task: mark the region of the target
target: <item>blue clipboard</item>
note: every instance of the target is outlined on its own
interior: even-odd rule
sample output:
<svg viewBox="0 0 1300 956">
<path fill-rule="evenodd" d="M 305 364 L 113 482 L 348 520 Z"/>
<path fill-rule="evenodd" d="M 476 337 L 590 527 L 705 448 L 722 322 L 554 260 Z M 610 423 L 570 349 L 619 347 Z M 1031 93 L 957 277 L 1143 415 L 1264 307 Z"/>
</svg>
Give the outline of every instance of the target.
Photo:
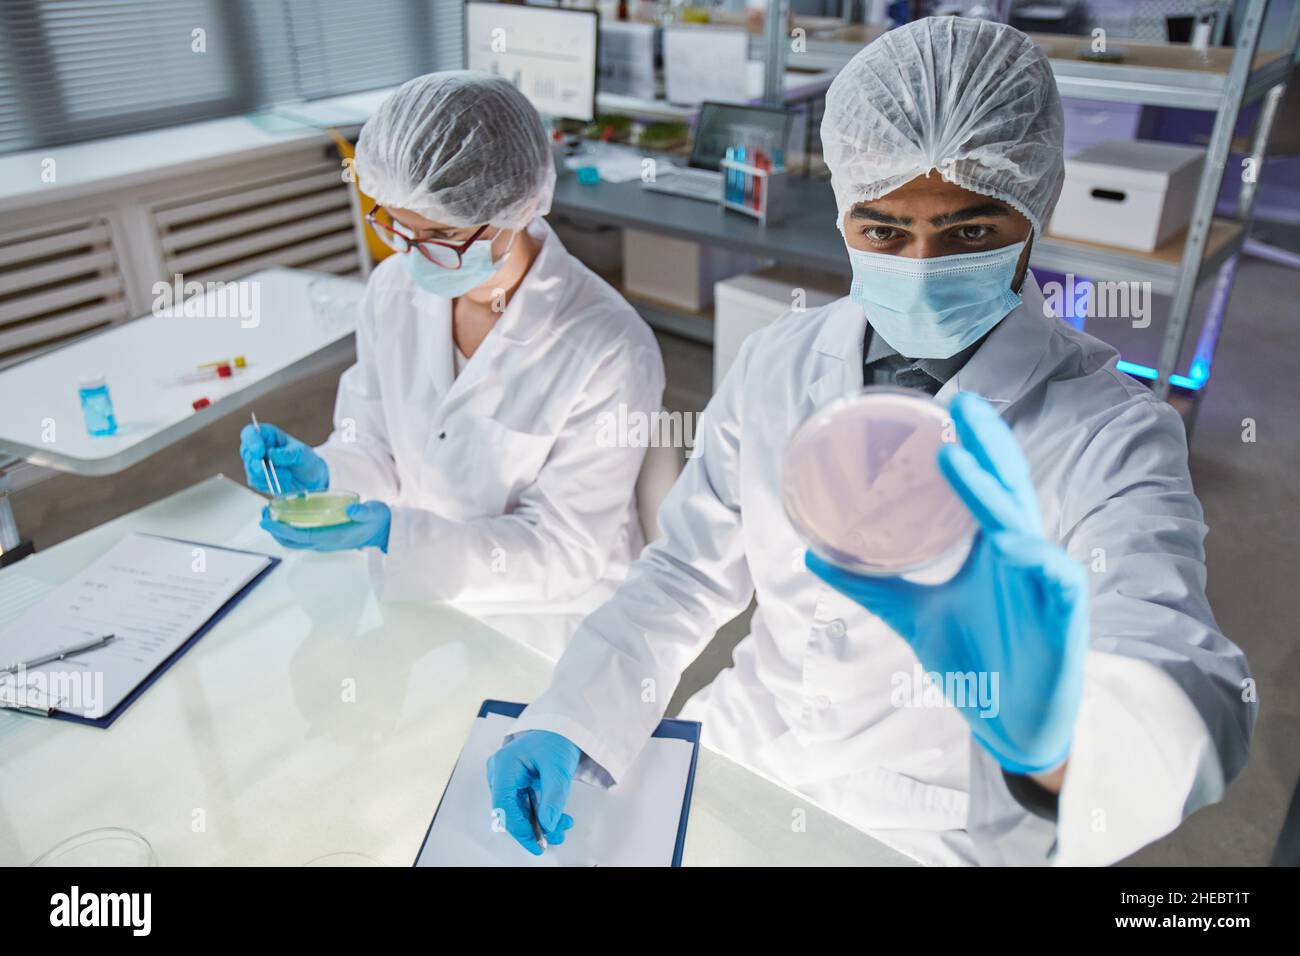
<svg viewBox="0 0 1300 956">
<path fill-rule="evenodd" d="M 164 539 L 198 547 L 244 554 L 256 555 L 267 558 L 269 563 L 240 590 L 233 595 L 192 635 L 150 673 L 110 712 L 98 718 L 89 718 L 74 714 L 66 714 L 55 709 L 47 715 L 52 718 L 106 729 L 124 713 L 129 706 L 206 634 L 280 563 L 280 558 L 258 552 L 227 548 L 202 542 L 196 542 L 160 535 L 144 535 Z"/>
<path fill-rule="evenodd" d="M 664 718 L 651 736 L 655 737 L 686 740 L 692 742 L 692 756 L 683 796 L 683 801 L 671 867 L 680 867 L 683 853 L 700 743 L 701 722 Z M 484 700 L 476 717 L 482 718 L 490 714 L 497 714 L 516 719 L 525 708 L 525 704 L 495 700 Z M 445 789 L 412 865 L 414 867 L 424 852 L 445 793 Z"/>
</svg>

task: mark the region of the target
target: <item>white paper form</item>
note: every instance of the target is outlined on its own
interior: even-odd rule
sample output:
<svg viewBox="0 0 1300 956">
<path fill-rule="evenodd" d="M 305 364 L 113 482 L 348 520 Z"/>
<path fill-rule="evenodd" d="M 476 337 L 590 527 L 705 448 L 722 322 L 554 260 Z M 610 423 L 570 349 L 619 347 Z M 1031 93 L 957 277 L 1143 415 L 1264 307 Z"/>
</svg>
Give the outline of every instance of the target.
<svg viewBox="0 0 1300 956">
<path fill-rule="evenodd" d="M 575 781 L 566 810 L 576 821 L 561 846 L 548 847 L 540 857 L 530 854 L 504 829 L 496 830 L 485 768 L 489 758 L 499 747 L 515 720 L 492 713 L 477 719 L 446 790 L 416 866 L 671 866 L 694 749 L 691 740 L 651 738 L 624 779 L 608 790 Z"/>
<path fill-rule="evenodd" d="M 269 556 L 237 552 L 213 546 L 132 533 L 79 574 L 55 588 L 0 633 L 0 668 L 5 668 L 105 634 L 116 635 L 106 646 L 20 672 L 0 674 L 0 698 L 11 701 L 17 691 L 27 706 L 95 718 L 110 712 L 224 605 L 271 562 Z"/>
</svg>

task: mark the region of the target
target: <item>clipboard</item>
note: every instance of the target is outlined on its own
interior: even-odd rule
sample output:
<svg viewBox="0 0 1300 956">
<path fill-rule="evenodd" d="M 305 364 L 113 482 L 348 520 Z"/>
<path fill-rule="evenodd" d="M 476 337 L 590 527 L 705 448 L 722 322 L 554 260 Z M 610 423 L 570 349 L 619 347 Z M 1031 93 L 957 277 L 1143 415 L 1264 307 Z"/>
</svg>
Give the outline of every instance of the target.
<svg viewBox="0 0 1300 956">
<path fill-rule="evenodd" d="M 202 548 L 217 549 L 240 554 L 255 555 L 268 559 L 268 564 L 233 595 L 201 626 L 184 642 L 143 679 L 109 712 L 96 719 L 62 712 L 56 708 L 46 713 L 36 710 L 20 708 L 6 708 L 22 713 L 107 729 L 164 673 L 171 667 L 245 597 L 281 562 L 280 558 L 260 552 L 232 548 L 142 532 L 145 536 L 163 539 Z"/>
<path fill-rule="evenodd" d="M 692 744 L 691 760 L 683 793 L 683 798 L 671 866 L 681 867 L 700 744 L 701 722 L 666 718 L 661 720 L 652 737 L 686 740 Z M 526 704 L 489 699 L 484 701 L 475 717 L 481 718 L 493 713 L 515 719 L 524 711 Z M 445 789 L 412 864 L 414 868 L 423 855 L 446 793 Z M 457 771 L 453 766 L 452 776 Z"/>
</svg>

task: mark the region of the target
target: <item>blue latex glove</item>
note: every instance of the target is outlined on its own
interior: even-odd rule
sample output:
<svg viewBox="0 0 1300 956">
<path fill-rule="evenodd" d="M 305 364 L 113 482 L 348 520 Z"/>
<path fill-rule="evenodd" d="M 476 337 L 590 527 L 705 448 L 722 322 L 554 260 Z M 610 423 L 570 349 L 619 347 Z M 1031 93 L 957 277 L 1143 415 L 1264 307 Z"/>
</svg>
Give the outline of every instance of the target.
<svg viewBox="0 0 1300 956">
<path fill-rule="evenodd" d="M 245 467 L 246 479 L 250 487 L 265 494 L 275 494 L 274 490 L 268 486 L 262 462 L 267 453 L 274 467 L 283 493 L 326 490 L 329 484 L 328 464 L 309 446 L 273 425 L 265 423 L 260 424 L 260 429 L 250 424 L 241 429 L 240 455 Z"/>
<path fill-rule="evenodd" d="M 541 855 L 543 849 L 535 837 L 530 809 L 529 790 L 538 821 L 549 845 L 558 845 L 564 842 L 565 832 L 573 826 L 573 818 L 563 811 L 568 799 L 581 754 L 579 748 L 563 736 L 547 731 L 526 731 L 513 739 L 494 754 L 487 763 L 487 775 L 494 813 L 500 811 L 506 830 L 530 853 Z"/>
<path fill-rule="evenodd" d="M 955 701 L 979 742 L 1012 774 L 1035 773 L 1058 767 L 1067 757 L 1082 691 L 1084 659 L 1088 641 L 1088 586 L 1084 567 L 1044 537 L 1028 464 L 1008 426 L 988 403 L 971 393 L 960 393 L 950 408 L 960 445 L 945 445 L 939 452 L 939 468 L 977 520 L 979 530 L 967 561 L 953 579 L 940 585 L 922 585 L 891 577 L 867 577 L 840 570 L 808 552 L 806 565 L 823 580 L 880 617 L 911 645 L 926 671 L 945 675 L 973 673 L 998 691 L 991 707 L 977 700 Z"/>
<path fill-rule="evenodd" d="M 297 528 L 271 519 L 268 508 L 264 508 L 260 525 L 282 545 L 289 548 L 327 552 L 375 547 L 386 553 L 391 523 L 391 511 L 386 504 L 376 500 L 350 505 L 346 511 L 352 523 L 320 528 Z"/>
</svg>

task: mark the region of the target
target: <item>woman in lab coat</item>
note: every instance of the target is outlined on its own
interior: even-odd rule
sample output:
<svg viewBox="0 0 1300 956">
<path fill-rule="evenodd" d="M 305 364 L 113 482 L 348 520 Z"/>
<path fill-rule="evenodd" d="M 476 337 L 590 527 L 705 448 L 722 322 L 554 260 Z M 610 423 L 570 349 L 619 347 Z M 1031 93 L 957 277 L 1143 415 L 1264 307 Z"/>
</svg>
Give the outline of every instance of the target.
<svg viewBox="0 0 1300 956">
<path fill-rule="evenodd" d="M 1255 710 L 1243 654 L 1218 631 L 1206 599 L 1202 513 L 1188 474 L 1186 440 L 1178 414 L 1116 368 L 1116 351 L 1053 317 L 1027 265 L 1029 244 L 1049 220 L 1063 178 L 1061 107 L 1047 59 L 1023 33 L 990 22 L 934 17 L 891 31 L 859 53 L 831 85 L 821 134 L 855 278 L 850 296 L 812 312 L 794 313 L 750 337 L 702 418 L 695 455 L 658 513 L 663 537 L 646 550 L 612 600 L 589 616 L 556 666 L 550 687 L 527 708 L 487 770 L 494 806 L 505 810 L 507 830 L 533 850 L 519 795 L 532 789 L 544 830 L 580 834 L 585 822 L 562 812 L 573 780 L 607 787 L 623 778 L 664 713 L 682 672 L 721 626 L 758 597 L 749 635 L 734 651 L 734 664 L 688 702 L 681 716 L 703 721 L 704 741 L 926 863 L 1112 863 L 1172 830 L 1187 813 L 1217 798 L 1244 763 Z M 940 458 L 982 527 L 969 559 L 940 586 L 858 579 L 804 560 L 804 544 L 781 509 L 781 462 L 791 435 L 814 411 L 883 375 L 949 399 L 961 444 Z M 977 716 L 896 689 L 956 649 L 979 665 L 945 672 L 1002 672 L 1001 709 Z"/>
<path fill-rule="evenodd" d="M 556 180 L 549 144 L 537 112 L 508 81 L 485 73 L 446 72 L 413 79 L 388 98 L 362 130 L 355 157 L 360 186 L 380 204 L 368 214 L 369 226 L 396 250 L 370 276 L 356 331 L 357 362 L 340 379 L 332 435 L 315 450 L 268 424 L 244 429 L 240 447 L 250 485 L 267 491 L 263 455 L 275 465 L 283 490 L 348 489 L 363 497 L 346 526 L 303 531 L 264 518 L 263 525 L 282 545 L 325 551 L 366 548 L 381 599 L 559 605 L 610 592 L 643 545 L 633 494 L 644 448 L 608 446 L 600 426 L 622 406 L 647 414 L 660 410 L 664 380 L 661 356 L 651 331 L 621 297 L 568 253 L 544 220 Z"/>
</svg>

